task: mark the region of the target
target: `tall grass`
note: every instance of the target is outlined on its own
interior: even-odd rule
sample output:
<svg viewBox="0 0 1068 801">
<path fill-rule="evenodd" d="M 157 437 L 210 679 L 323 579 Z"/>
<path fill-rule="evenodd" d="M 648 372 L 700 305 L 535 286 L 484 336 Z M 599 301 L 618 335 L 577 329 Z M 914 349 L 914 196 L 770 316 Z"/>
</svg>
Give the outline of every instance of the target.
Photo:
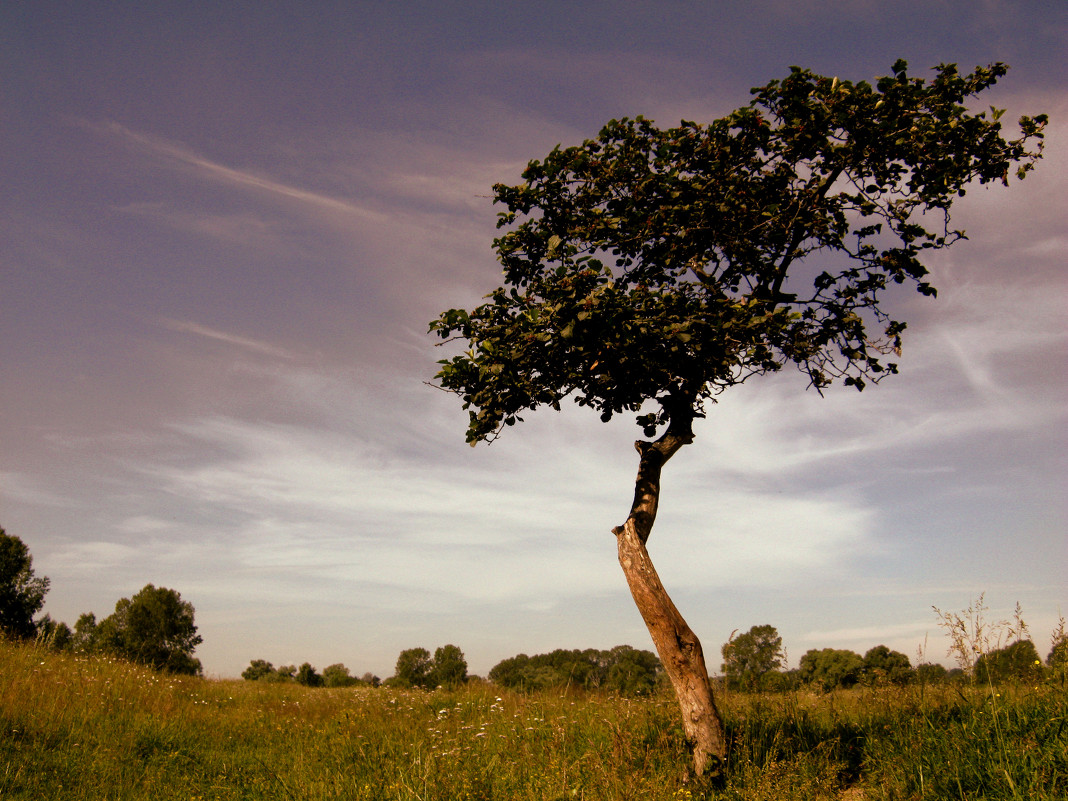
<svg viewBox="0 0 1068 801">
<path fill-rule="evenodd" d="M 1068 730 L 1063 689 L 1049 685 L 992 688 L 950 687 L 860 689 L 829 694 L 724 695 L 722 705 L 732 746 L 726 777 L 716 784 L 685 780 L 686 752 L 673 696 L 634 700 L 601 695 L 547 693 L 524 696 L 479 683 L 456 692 L 404 692 L 382 688 L 310 689 L 295 685 L 172 677 L 106 659 L 59 655 L 29 647 L 0 643 L 0 799 L 532 799 L 1015 799 L 1047 800 L 1068 798 Z"/>
</svg>

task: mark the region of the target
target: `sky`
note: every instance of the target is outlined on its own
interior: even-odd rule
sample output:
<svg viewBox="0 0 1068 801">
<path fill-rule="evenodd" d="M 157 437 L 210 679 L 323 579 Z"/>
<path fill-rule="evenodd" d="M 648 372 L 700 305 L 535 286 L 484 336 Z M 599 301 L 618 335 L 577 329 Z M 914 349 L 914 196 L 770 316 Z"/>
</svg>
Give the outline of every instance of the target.
<svg viewBox="0 0 1068 801">
<path fill-rule="evenodd" d="M 500 284 L 492 185 L 518 182 L 526 162 L 595 135 L 608 119 L 644 115 L 667 127 L 683 119 L 711 121 L 749 102 L 749 91 L 800 66 L 858 82 L 886 74 L 899 57 L 918 75 L 940 63 L 1010 63 L 1011 71 L 980 103 L 1007 109 L 1006 119 L 1048 112 L 1046 156 L 1026 182 L 972 190 L 955 208 L 954 221 L 970 238 L 928 260 L 939 298 L 905 292 L 891 301 L 909 322 L 900 374 L 860 394 L 846 387 L 815 395 L 798 372 L 757 379 L 724 394 L 665 469 L 660 513 L 648 547 L 667 588 L 701 641 L 713 672 L 731 632 L 771 623 L 782 635 L 791 667 L 810 648 L 866 649 L 884 643 L 918 661 L 953 663 L 935 610 L 961 612 L 983 594 L 991 623 L 1009 618 L 1018 602 L 1041 655 L 1068 603 L 1065 471 L 1068 116 L 1068 8 L 1062 0 L 649 2 L 280 2 L 83 3 L 11 1 L 0 6 L 0 527 L 29 545 L 36 573 L 52 579 L 43 612 L 72 625 L 84 611 L 103 617 L 148 583 L 175 589 L 195 607 L 205 674 L 233 678 L 254 659 L 391 675 L 401 649 L 458 644 L 475 675 L 518 653 L 652 644 L 625 586 L 611 531 L 630 509 L 640 430 L 626 417 L 603 425 L 589 409 L 539 410 L 491 445 L 468 448 L 460 400 L 430 385 L 442 352 L 426 327 L 445 308 L 470 307 Z"/>
</svg>

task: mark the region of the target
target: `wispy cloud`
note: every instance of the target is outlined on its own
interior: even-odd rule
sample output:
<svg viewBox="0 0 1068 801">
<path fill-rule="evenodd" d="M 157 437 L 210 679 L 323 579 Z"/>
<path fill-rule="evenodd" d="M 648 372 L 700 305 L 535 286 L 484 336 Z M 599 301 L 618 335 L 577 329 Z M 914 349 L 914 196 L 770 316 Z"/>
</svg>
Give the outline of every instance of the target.
<svg viewBox="0 0 1068 801">
<path fill-rule="evenodd" d="M 164 318 L 160 323 L 166 328 L 173 331 L 191 334 L 221 342 L 246 350 L 283 359 L 293 359 L 297 356 L 290 351 L 261 341 L 221 331 L 189 321 L 183 321 Z"/>
<path fill-rule="evenodd" d="M 352 201 L 291 185 L 247 169 L 233 168 L 200 155 L 186 145 L 160 137 L 136 131 L 113 121 L 93 122 L 83 120 L 79 122 L 84 129 L 115 139 L 141 151 L 194 170 L 207 177 L 231 186 L 243 188 L 371 222 L 385 222 L 388 216 L 369 209 Z"/>
<path fill-rule="evenodd" d="M 259 215 L 250 212 L 224 213 L 176 209 L 159 202 L 135 202 L 119 206 L 117 211 L 138 217 L 162 222 L 170 227 L 245 247 L 270 248 L 274 250 L 291 247 L 284 239 L 276 224 Z"/>
</svg>

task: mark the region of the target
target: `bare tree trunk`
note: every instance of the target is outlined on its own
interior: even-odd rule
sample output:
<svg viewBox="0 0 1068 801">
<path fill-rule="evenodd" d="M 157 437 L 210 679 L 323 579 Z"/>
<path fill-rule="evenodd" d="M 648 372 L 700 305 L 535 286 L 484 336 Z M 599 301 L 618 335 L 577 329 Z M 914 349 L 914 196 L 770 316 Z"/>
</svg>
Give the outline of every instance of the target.
<svg viewBox="0 0 1068 801">
<path fill-rule="evenodd" d="M 619 560 L 636 604 L 643 618 L 680 703 L 684 731 L 693 751 L 694 769 L 697 775 L 718 772 L 726 756 L 726 742 L 722 722 L 715 703 L 700 643 L 671 600 L 661 582 L 647 552 L 646 543 L 656 516 L 662 466 L 679 448 L 693 440 L 688 420 L 682 426 L 673 425 L 657 442 L 635 442 L 641 457 L 631 511 L 625 524 L 613 530 L 617 538 Z"/>
</svg>

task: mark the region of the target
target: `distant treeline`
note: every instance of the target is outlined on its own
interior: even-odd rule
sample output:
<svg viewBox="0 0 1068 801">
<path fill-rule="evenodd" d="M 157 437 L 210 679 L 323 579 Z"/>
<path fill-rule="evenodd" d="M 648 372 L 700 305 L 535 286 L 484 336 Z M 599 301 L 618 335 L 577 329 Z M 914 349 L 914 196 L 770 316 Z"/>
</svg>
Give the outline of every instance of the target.
<svg viewBox="0 0 1068 801">
<path fill-rule="evenodd" d="M 723 645 L 723 675 L 714 679 L 719 686 L 740 691 L 782 692 L 805 688 L 825 691 L 856 686 L 927 684 L 964 680 L 991 683 L 1007 681 L 1038 681 L 1051 673 L 1062 676 L 1068 660 L 1068 638 L 1057 635 L 1044 665 L 1032 641 L 1027 638 L 979 655 L 970 670 L 926 663 L 913 667 L 906 655 L 880 644 L 862 655 L 849 650 L 828 648 L 807 650 L 796 669 L 781 670 L 784 657 L 775 627 L 759 626 Z M 521 654 L 498 662 L 488 673 L 489 682 L 520 692 L 565 689 L 602 690 L 630 697 L 650 694 L 663 683 L 663 667 L 654 653 L 622 644 L 609 650 L 558 650 L 532 656 Z M 384 686 L 406 688 L 455 688 L 479 677 L 469 677 L 463 652 L 454 644 L 437 648 L 432 657 L 427 648 L 406 649 L 399 654 L 394 675 L 384 681 L 369 672 L 357 678 L 341 663 L 328 666 L 320 674 L 309 662 L 276 668 L 269 662 L 256 658 L 242 674 L 244 679 L 274 682 L 293 682 L 312 687 Z"/>
<path fill-rule="evenodd" d="M 528 691 L 561 688 L 599 689 L 630 696 L 648 694 L 656 687 L 663 670 L 656 654 L 621 644 L 609 650 L 556 650 L 550 653 L 531 656 L 523 654 L 501 661 L 490 670 L 489 680 L 503 687 L 520 691 Z M 338 687 L 358 685 L 410 688 L 456 687 L 478 678 L 468 676 L 466 658 L 458 647 L 450 644 L 437 648 L 433 655 L 425 648 L 405 649 L 398 657 L 394 675 L 382 682 L 370 672 L 356 679 L 343 664 L 331 665 L 319 673 L 307 661 L 299 667 L 292 665 L 275 668 L 271 663 L 261 659 L 253 660 L 241 676 L 246 679 L 273 682 L 293 682 L 307 686 Z"/>
<path fill-rule="evenodd" d="M 656 655 L 649 651 L 635 649 L 627 645 L 620 645 L 608 650 L 555 650 L 550 653 L 531 656 L 521 654 L 501 661 L 490 670 L 488 678 L 495 683 L 514 690 L 538 690 L 567 687 L 608 690 L 624 695 L 641 695 L 653 692 L 663 671 L 662 665 Z"/>
<path fill-rule="evenodd" d="M 276 669 L 269 661 L 255 658 L 241 674 L 243 679 L 273 682 L 292 682 L 311 687 L 344 687 L 362 685 L 377 687 L 381 680 L 369 672 L 358 678 L 351 675 L 349 669 L 342 663 L 333 664 L 323 669 L 321 675 L 308 661 L 298 667 L 294 665 L 281 666 Z"/>
</svg>

